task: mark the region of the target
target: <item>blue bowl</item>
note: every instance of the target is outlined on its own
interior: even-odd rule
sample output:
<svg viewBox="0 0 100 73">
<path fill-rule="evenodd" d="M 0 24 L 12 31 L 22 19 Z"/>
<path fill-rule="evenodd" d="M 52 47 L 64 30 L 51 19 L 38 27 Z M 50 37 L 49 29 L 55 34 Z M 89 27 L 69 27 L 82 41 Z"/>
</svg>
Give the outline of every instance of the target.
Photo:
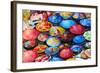
<svg viewBox="0 0 100 73">
<path fill-rule="evenodd" d="M 91 27 L 91 20 L 89 19 L 82 19 L 81 21 L 80 19 L 80 24 L 86 27 Z"/>
<path fill-rule="evenodd" d="M 61 26 L 66 29 L 69 29 L 71 26 L 76 25 L 76 22 L 72 20 L 64 20 L 60 23 L 60 27 Z"/>
<path fill-rule="evenodd" d="M 58 61 L 63 61 L 63 59 L 62 58 L 53 56 L 50 60 L 51 62 L 55 61 L 53 62 Z"/>
<path fill-rule="evenodd" d="M 77 54 L 81 53 L 81 52 L 83 49 L 83 47 L 79 45 L 73 45 L 71 48 L 72 51 Z"/>
<path fill-rule="evenodd" d="M 81 43 L 85 42 L 85 40 L 84 36 L 80 35 L 79 36 L 75 36 L 73 39 L 73 42 L 77 44 L 81 44 Z"/>
<path fill-rule="evenodd" d="M 58 14 L 51 16 L 48 18 L 48 21 L 52 23 L 53 25 L 57 25 L 64 19 Z"/>
</svg>

